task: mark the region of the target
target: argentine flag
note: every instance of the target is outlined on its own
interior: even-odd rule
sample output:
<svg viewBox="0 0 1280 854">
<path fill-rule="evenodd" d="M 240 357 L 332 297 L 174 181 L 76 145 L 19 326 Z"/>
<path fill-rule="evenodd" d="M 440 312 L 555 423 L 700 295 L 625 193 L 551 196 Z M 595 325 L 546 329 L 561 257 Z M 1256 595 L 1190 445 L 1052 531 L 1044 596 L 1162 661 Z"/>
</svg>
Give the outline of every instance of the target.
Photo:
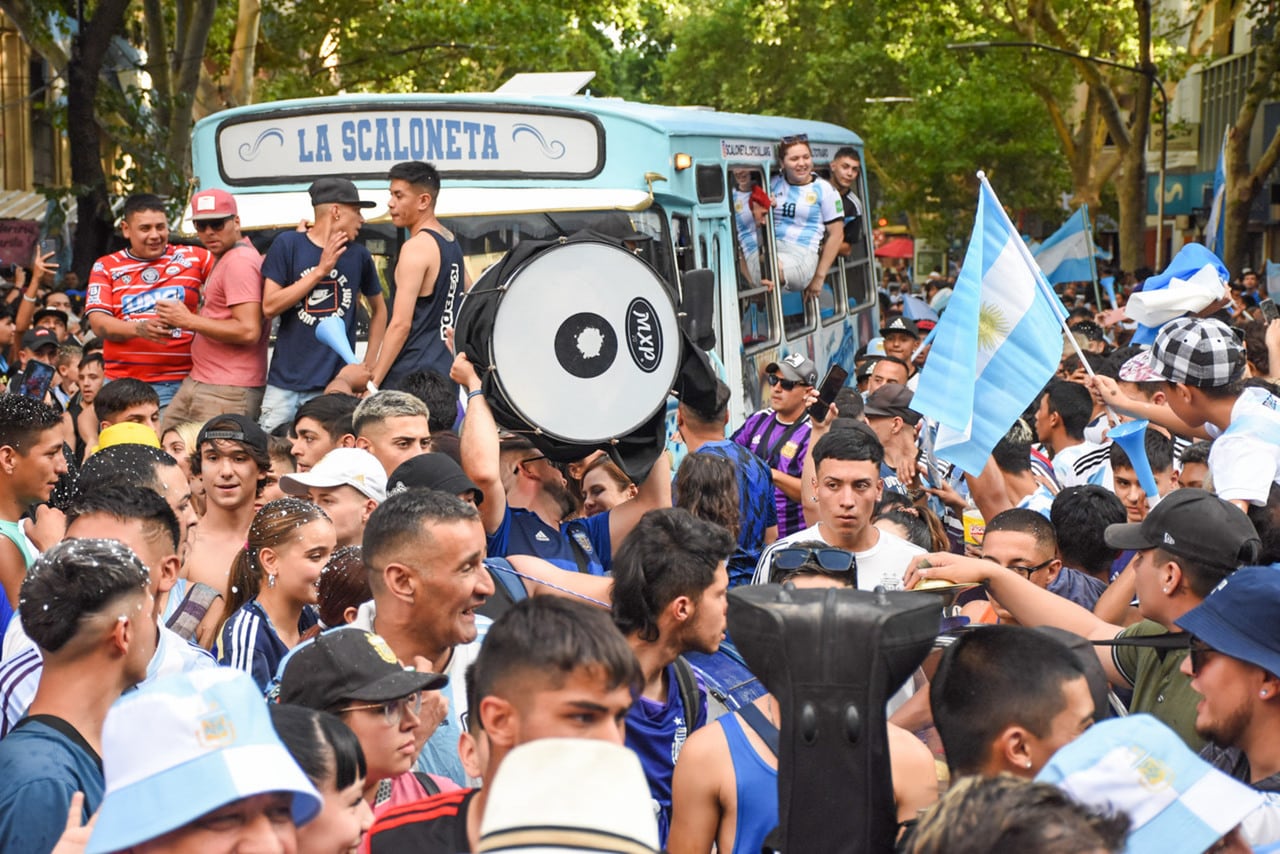
<svg viewBox="0 0 1280 854">
<path fill-rule="evenodd" d="M 1036 249 L 1034 258 L 1050 284 L 1093 280 L 1092 256 L 1093 252 L 1086 206 L 1081 206 L 1060 228 Z"/>
<path fill-rule="evenodd" d="M 981 473 L 992 449 L 1055 373 L 1063 351 L 1062 317 L 1047 282 L 981 171 L 981 187 L 973 233 L 948 309 L 941 317 L 911 407 L 939 424 L 934 453 L 971 474 Z"/>
<path fill-rule="evenodd" d="M 1212 206 L 1204 234 L 1204 245 L 1221 259 L 1225 250 L 1225 228 L 1224 211 L 1226 184 L 1225 167 L 1225 152 L 1228 141 L 1229 127 L 1224 132 L 1214 177 Z"/>
</svg>

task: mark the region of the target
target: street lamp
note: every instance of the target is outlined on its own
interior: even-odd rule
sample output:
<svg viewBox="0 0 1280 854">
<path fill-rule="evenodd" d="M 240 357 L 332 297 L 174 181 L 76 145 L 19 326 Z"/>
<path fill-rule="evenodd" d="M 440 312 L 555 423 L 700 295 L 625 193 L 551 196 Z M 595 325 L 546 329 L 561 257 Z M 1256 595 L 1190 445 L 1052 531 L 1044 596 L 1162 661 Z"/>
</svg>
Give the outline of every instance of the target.
<svg viewBox="0 0 1280 854">
<path fill-rule="evenodd" d="M 946 45 L 949 50 L 982 50 L 998 48 L 1027 48 L 1047 51 L 1099 65 L 1112 67 L 1139 74 L 1151 80 L 1162 100 L 1160 159 L 1157 196 L 1157 236 L 1155 252 L 1155 267 L 1157 271 L 1161 269 L 1163 260 L 1164 205 L 1167 148 L 1168 97 L 1162 82 L 1156 75 L 1154 67 L 1134 66 L 1102 58 L 1081 54 L 1061 48 L 1036 42 L 1022 41 L 1010 42 L 979 41 Z M 1150 125 L 1148 121 L 1148 139 L 1144 144 L 1149 141 Z"/>
</svg>

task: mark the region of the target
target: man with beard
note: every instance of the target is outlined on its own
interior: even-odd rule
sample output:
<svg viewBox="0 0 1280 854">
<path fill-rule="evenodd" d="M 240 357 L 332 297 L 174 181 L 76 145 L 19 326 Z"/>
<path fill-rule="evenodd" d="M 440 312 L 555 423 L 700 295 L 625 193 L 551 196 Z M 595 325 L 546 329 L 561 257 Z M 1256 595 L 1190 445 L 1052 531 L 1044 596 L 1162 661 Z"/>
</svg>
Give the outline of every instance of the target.
<svg viewBox="0 0 1280 854">
<path fill-rule="evenodd" d="M 687 663 L 678 658 L 685 652 L 716 653 L 727 628 L 728 588 L 727 559 L 735 546 L 733 537 L 723 527 L 698 519 L 684 509 L 672 508 L 647 512 L 619 550 L 614 563 L 613 618 L 639 660 L 644 685 L 626 718 L 626 744 L 640 759 L 659 810 L 659 836 L 665 842 L 670 823 L 672 778 L 676 760 L 688 735 L 706 722 L 706 699 Z"/>
<path fill-rule="evenodd" d="M 602 575 L 609 570 L 615 551 L 646 511 L 671 506 L 671 470 L 668 455 L 661 453 L 633 498 L 606 512 L 566 521 L 578 509 L 562 471 L 527 439 L 514 435 L 500 441 L 494 417 L 481 391 L 481 379 L 464 354 L 457 355 L 450 377 L 469 392 L 461 435 L 461 453 L 464 472 L 485 497 L 479 509 L 488 539 L 487 554 L 492 557 L 529 554 L 542 558 L 564 570 Z"/>
<path fill-rule="evenodd" d="M 1246 567 L 1227 577 L 1201 604 L 1176 620 L 1177 626 L 1192 635 L 1190 653 L 1181 665 L 1181 672 L 1191 678 L 1191 687 L 1202 695 L 1195 711 L 1195 731 L 1209 742 L 1199 754 L 1214 767 L 1266 794 L 1266 804 L 1243 822 L 1251 842 L 1258 844 L 1280 840 L 1280 675 L 1280 638 L 1273 629 L 1280 614 L 1280 573 L 1273 567 Z"/>
</svg>

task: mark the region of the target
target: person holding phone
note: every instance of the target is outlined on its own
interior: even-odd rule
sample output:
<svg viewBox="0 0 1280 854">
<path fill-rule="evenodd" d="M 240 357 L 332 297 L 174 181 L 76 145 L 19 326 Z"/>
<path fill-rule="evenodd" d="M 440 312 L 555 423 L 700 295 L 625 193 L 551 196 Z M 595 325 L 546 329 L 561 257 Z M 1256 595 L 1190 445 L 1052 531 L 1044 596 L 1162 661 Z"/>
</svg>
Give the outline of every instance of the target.
<svg viewBox="0 0 1280 854">
<path fill-rule="evenodd" d="M 779 537 L 783 537 L 803 529 L 805 525 L 800 498 L 801 484 L 800 477 L 810 438 L 809 415 L 806 408 L 818 377 L 816 365 L 801 353 L 792 353 L 779 362 L 770 363 L 765 369 L 765 379 L 770 387 L 769 406 L 750 416 L 732 436 L 733 441 L 749 450 L 772 468 Z"/>
</svg>

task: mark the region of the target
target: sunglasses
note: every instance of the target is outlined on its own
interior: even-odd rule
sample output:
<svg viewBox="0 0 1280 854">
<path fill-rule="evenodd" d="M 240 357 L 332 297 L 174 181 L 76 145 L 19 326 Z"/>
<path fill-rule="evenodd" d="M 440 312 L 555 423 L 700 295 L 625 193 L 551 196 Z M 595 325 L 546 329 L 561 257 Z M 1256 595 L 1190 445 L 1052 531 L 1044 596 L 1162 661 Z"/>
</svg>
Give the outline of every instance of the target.
<svg viewBox="0 0 1280 854">
<path fill-rule="evenodd" d="M 202 220 L 194 222 L 194 226 L 197 232 L 208 230 L 212 230 L 217 231 L 222 229 L 231 221 L 232 217 L 228 216 L 221 219 L 211 220 Z"/>
<path fill-rule="evenodd" d="M 793 547 L 776 550 L 772 556 L 773 569 L 785 572 L 798 570 L 812 562 L 826 572 L 848 572 L 855 566 L 855 555 L 851 552 L 836 548 L 808 548 Z"/>
<path fill-rule="evenodd" d="M 1217 652 L 1216 650 L 1194 636 L 1189 639 L 1189 653 L 1192 675 L 1198 675 L 1205 664 L 1208 656 Z"/>
<path fill-rule="evenodd" d="M 798 143 L 807 143 L 809 140 L 807 133 L 801 133 L 799 134 L 783 136 L 782 135 L 781 140 L 782 145 L 786 146 Z"/>
<path fill-rule="evenodd" d="M 785 391 L 793 391 L 800 383 L 796 381 L 781 378 L 775 374 L 770 374 L 766 376 L 766 382 L 771 386 L 780 386 Z"/>
</svg>

